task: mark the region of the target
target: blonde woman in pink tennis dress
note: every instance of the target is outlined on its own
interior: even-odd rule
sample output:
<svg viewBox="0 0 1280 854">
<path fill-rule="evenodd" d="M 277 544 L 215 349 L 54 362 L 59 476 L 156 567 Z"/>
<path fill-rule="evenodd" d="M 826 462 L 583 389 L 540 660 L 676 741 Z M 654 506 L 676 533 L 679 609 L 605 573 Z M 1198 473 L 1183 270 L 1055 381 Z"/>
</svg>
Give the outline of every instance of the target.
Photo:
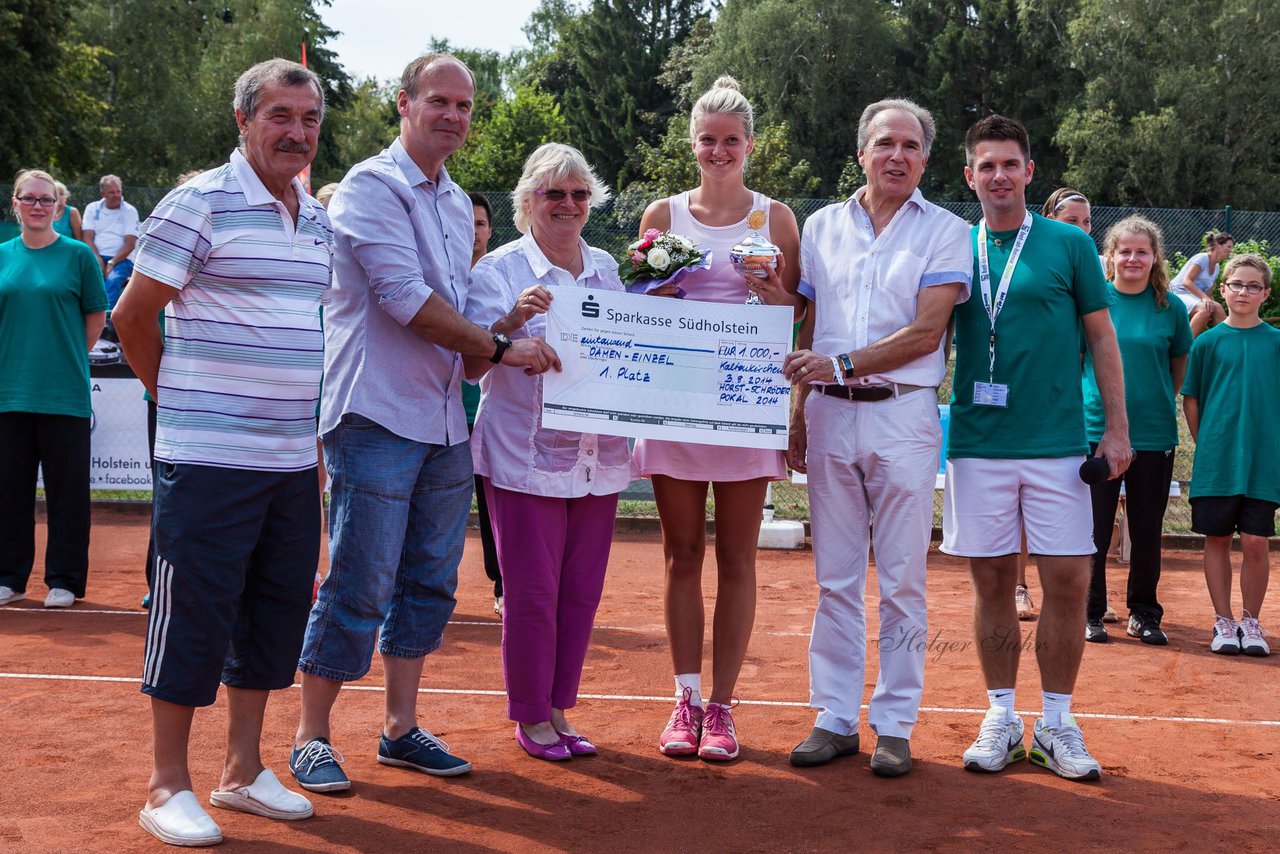
<svg viewBox="0 0 1280 854">
<path fill-rule="evenodd" d="M 783 452 L 642 439 L 635 446 L 634 469 L 651 480 L 661 521 L 665 562 L 665 616 L 675 676 L 676 706 L 660 739 L 660 752 L 672 756 L 696 754 L 709 761 L 727 761 L 738 757 L 739 748 L 731 712 L 735 689 L 753 627 L 756 601 L 756 549 L 767 483 L 787 477 Z M 744 186 L 744 169 L 754 144 L 752 108 L 732 77 L 722 77 L 696 102 L 691 115 L 691 145 L 702 177 L 698 188 L 652 203 L 641 218 L 640 233 L 653 228 L 685 236 L 713 255 L 710 268 L 690 272 L 679 283 L 689 299 L 742 305 L 754 291 L 765 304 L 794 305 L 799 273 L 799 229 L 790 208 Z M 704 708 L 701 674 L 705 619 L 702 594 L 702 570 L 705 551 L 705 507 L 709 484 L 715 500 L 717 591 L 713 622 L 711 683 Z M 729 249 L 755 230 L 784 250 L 776 270 L 766 269 L 763 277 L 740 274 L 732 268 Z M 650 293 L 674 297 L 676 288 L 669 284 Z"/>
</svg>

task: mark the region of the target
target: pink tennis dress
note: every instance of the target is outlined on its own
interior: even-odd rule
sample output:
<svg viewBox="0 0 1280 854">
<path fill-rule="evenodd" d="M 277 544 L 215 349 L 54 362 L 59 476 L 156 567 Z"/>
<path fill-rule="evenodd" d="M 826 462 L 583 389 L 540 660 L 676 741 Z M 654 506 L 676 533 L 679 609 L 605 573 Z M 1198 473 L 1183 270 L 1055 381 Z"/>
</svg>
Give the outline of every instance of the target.
<svg viewBox="0 0 1280 854">
<path fill-rule="evenodd" d="M 743 481 L 765 477 L 780 481 L 788 477 L 782 451 L 646 439 L 636 441 L 632 463 L 633 473 L 638 476 L 662 475 L 689 481 Z M 689 208 L 689 192 L 669 198 L 671 232 L 688 237 L 702 250 L 712 252 L 712 264 L 708 269 L 693 271 L 681 280 L 680 285 L 687 293 L 686 299 L 739 304 L 745 303 L 749 292 L 740 274 L 734 270 L 730 261 L 730 249 L 751 233 L 746 218 L 735 224 L 717 227 L 707 226 L 694 219 Z M 753 193 L 752 210 L 765 210 L 766 222 L 761 234 L 770 237 L 768 217 L 772 200 L 759 193 Z"/>
</svg>

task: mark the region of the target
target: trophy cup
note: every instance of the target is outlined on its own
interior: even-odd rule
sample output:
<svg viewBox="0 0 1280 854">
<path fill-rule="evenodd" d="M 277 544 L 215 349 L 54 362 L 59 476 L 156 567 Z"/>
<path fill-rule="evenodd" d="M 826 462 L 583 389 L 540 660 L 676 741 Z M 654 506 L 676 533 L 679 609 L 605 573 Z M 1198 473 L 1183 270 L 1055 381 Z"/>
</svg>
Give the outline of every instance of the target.
<svg viewBox="0 0 1280 854">
<path fill-rule="evenodd" d="M 783 250 L 758 233 L 764 227 L 766 220 L 764 210 L 752 210 L 747 219 L 748 227 L 754 232 L 730 249 L 730 258 L 733 268 L 740 274 L 766 278 L 765 267 L 777 268 L 778 257 Z M 747 304 L 762 304 L 762 300 L 755 292 L 751 292 L 745 302 Z"/>
</svg>

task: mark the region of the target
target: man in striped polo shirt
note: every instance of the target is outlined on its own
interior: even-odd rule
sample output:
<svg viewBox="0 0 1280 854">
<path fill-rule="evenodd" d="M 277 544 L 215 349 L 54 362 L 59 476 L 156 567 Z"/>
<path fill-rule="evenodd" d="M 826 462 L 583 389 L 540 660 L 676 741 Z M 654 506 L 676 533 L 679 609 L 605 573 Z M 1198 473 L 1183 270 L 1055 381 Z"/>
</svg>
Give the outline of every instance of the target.
<svg viewBox="0 0 1280 854">
<path fill-rule="evenodd" d="M 144 225 L 131 281 L 114 315 L 129 362 L 158 404 L 154 501 L 155 561 L 142 690 L 151 697 L 155 760 L 140 824 L 157 838 L 175 845 L 215 844 L 222 833 L 194 796 L 186 757 L 194 708 L 213 704 L 220 681 L 227 686 L 228 746 L 220 783 L 210 796 L 211 805 L 282 819 L 304 819 L 313 813 L 308 799 L 285 789 L 259 759 L 259 742 L 268 691 L 291 686 L 307 618 L 320 541 L 314 416 L 324 358 L 319 299 L 329 285 L 333 236 L 326 214 L 294 177 L 312 161 L 324 108 L 323 89 L 316 75 L 297 64 L 277 58 L 254 66 L 237 80 L 234 106 L 241 142 L 227 164 L 194 178 L 166 196 Z M 165 310 L 163 342 L 155 317 Z"/>
</svg>

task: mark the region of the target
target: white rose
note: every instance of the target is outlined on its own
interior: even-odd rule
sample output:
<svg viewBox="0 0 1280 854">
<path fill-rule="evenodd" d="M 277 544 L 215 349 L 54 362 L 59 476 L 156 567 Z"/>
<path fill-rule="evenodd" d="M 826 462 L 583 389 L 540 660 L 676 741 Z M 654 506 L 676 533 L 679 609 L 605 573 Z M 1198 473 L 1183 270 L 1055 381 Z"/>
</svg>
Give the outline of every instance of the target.
<svg viewBox="0 0 1280 854">
<path fill-rule="evenodd" d="M 693 244 L 691 240 L 683 236 L 679 236 L 677 239 L 680 246 L 687 251 L 693 249 Z"/>
<path fill-rule="evenodd" d="M 651 248 L 647 256 L 647 260 L 649 265 L 656 270 L 661 271 L 665 271 L 671 263 L 671 259 L 667 251 L 658 246 Z"/>
</svg>

